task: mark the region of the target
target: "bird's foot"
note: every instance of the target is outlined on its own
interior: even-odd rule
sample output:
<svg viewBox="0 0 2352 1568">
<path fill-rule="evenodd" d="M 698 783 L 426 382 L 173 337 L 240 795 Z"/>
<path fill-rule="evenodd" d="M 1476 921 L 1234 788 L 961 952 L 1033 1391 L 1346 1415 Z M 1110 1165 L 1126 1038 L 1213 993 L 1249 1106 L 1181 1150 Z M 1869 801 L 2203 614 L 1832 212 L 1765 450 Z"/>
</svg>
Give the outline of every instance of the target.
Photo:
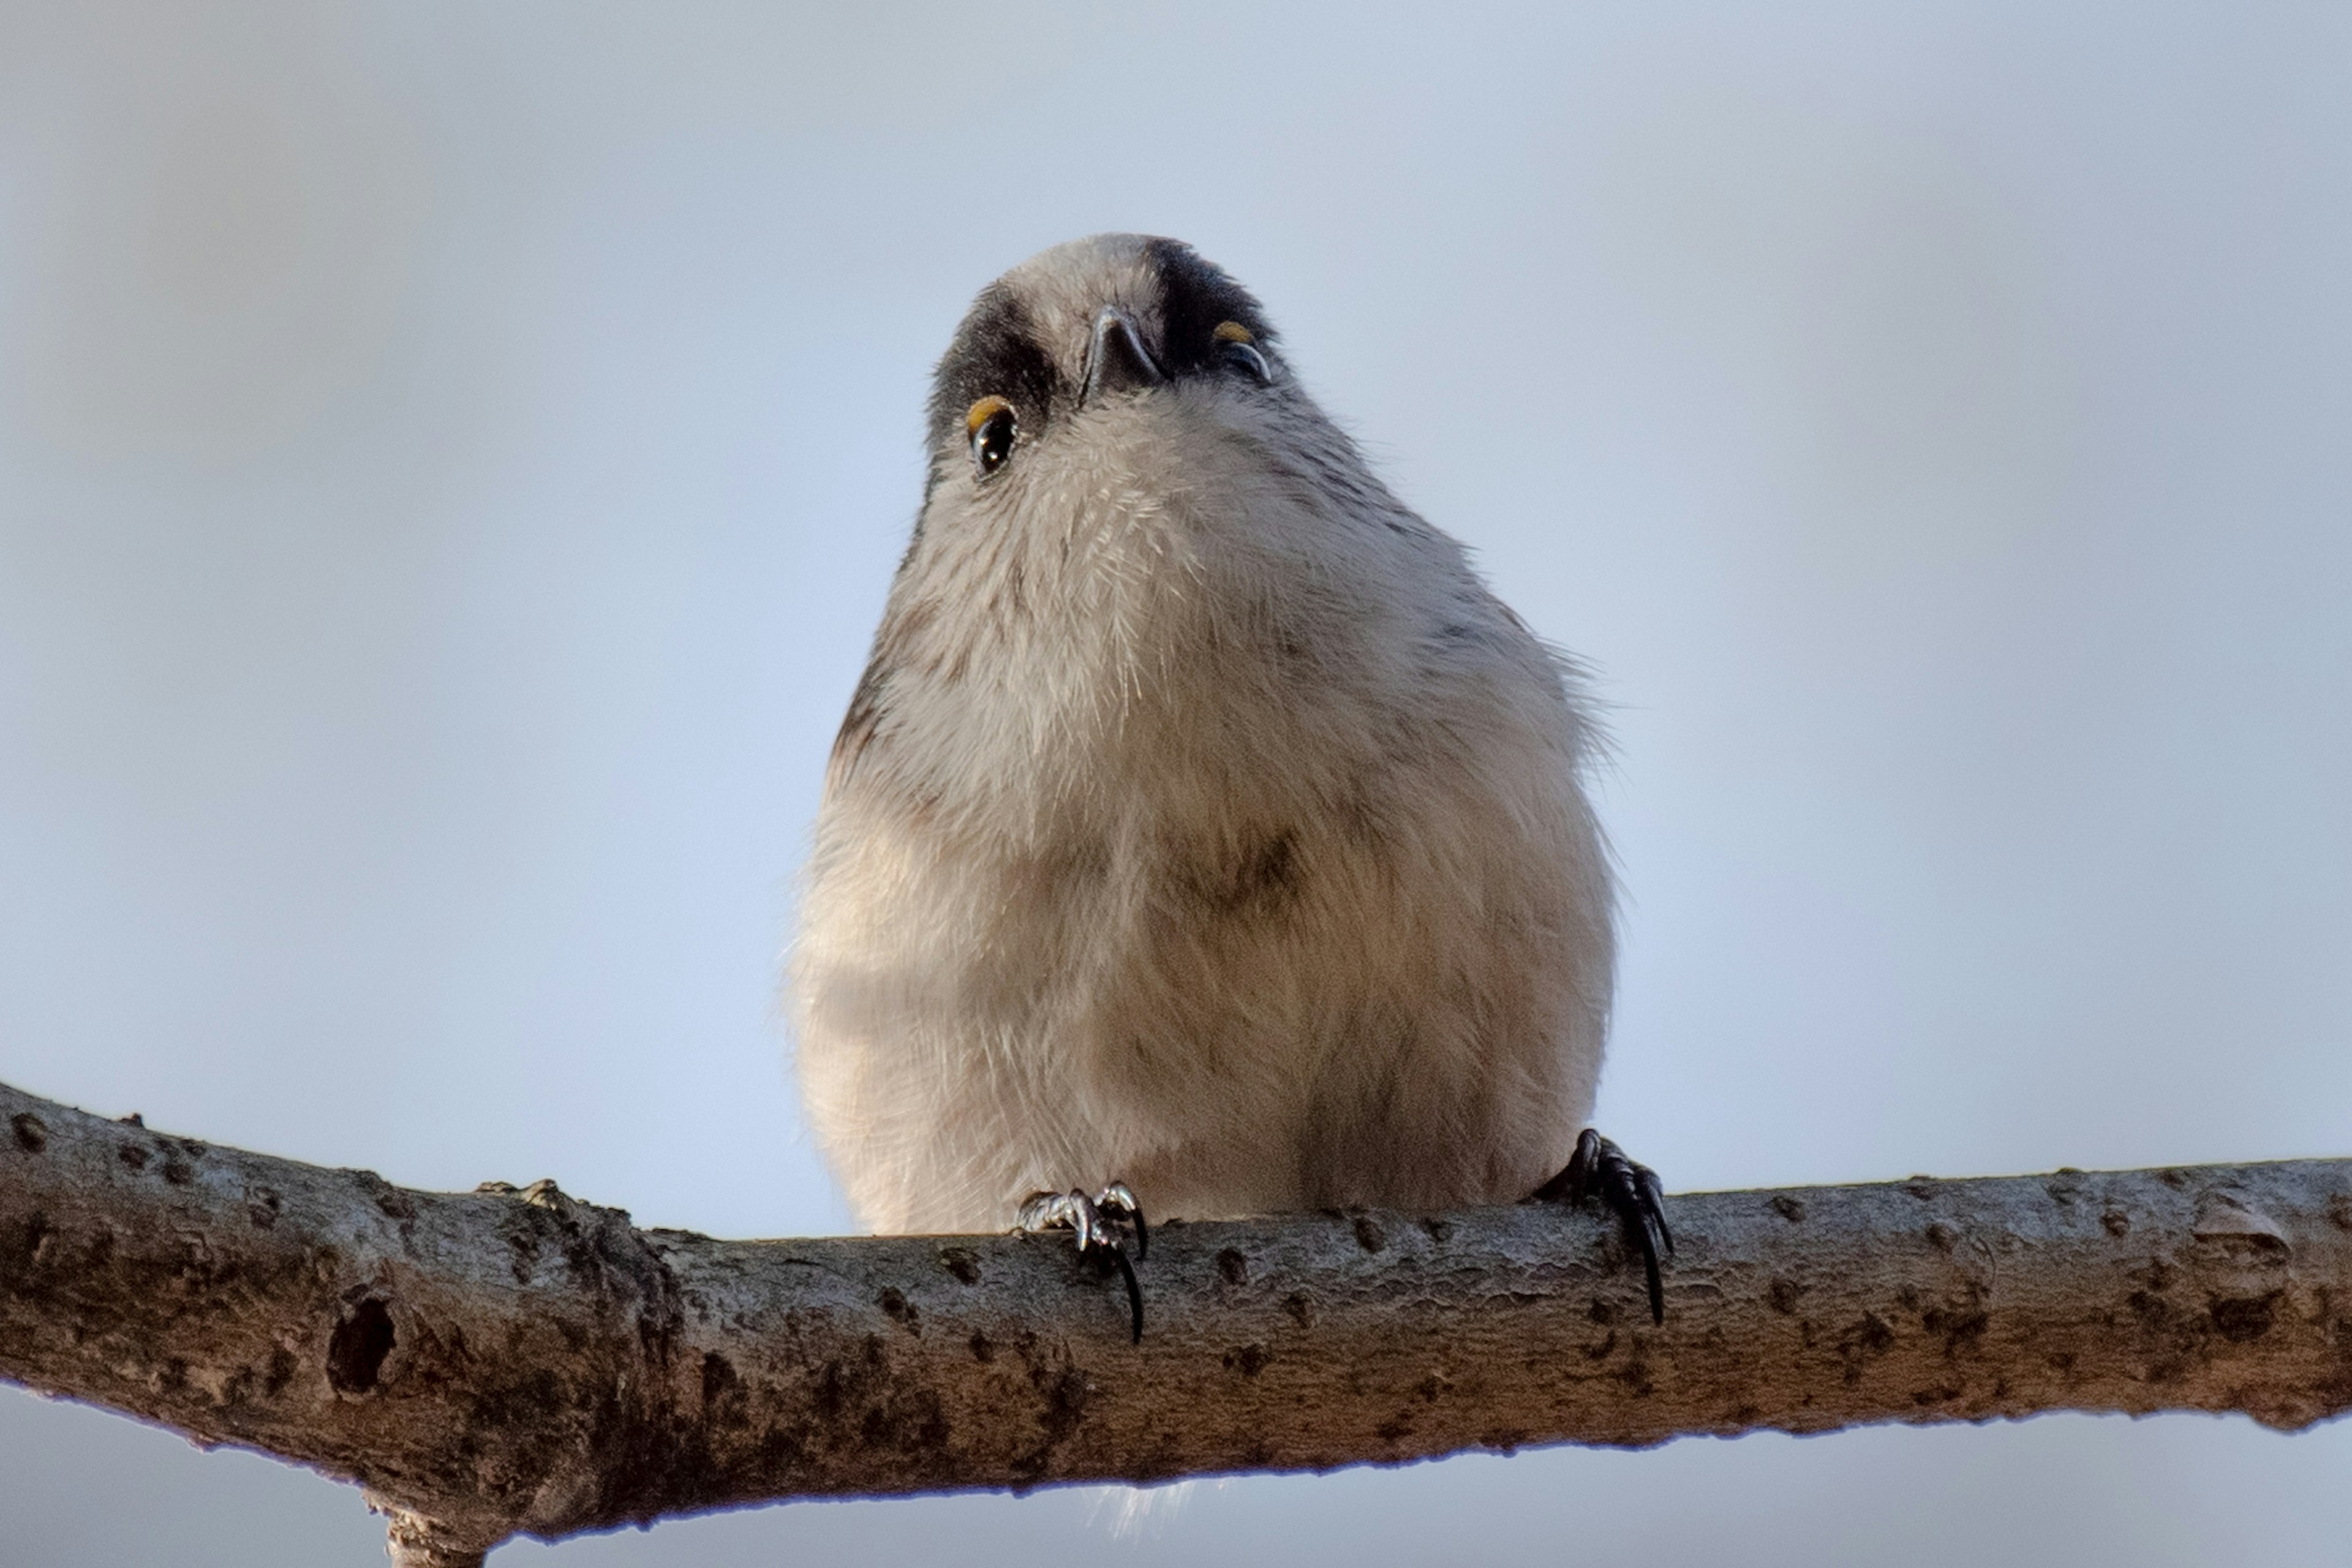
<svg viewBox="0 0 2352 1568">
<path fill-rule="evenodd" d="M 1639 1247 L 1643 1260 L 1650 1308 L 1654 1323 L 1663 1324 L 1664 1300 L 1660 1257 L 1673 1255 L 1674 1243 L 1663 1212 L 1663 1191 L 1655 1172 L 1627 1156 L 1614 1142 L 1589 1128 L 1581 1131 L 1568 1166 L 1536 1190 L 1527 1200 L 1581 1205 L 1589 1194 L 1598 1197 L 1602 1206 L 1618 1217 L 1630 1240 Z"/>
<path fill-rule="evenodd" d="M 1137 1198 L 1124 1184 L 1113 1182 L 1090 1197 L 1081 1190 L 1034 1193 L 1021 1205 L 1016 1229 L 1030 1234 L 1065 1227 L 1075 1232 L 1078 1254 L 1106 1253 L 1124 1281 L 1130 1307 L 1132 1341 L 1139 1344 L 1143 1322 L 1142 1297 L 1135 1270 L 1125 1246 L 1125 1233 L 1131 1230 L 1134 1239 L 1134 1260 L 1142 1260 L 1148 1247 L 1148 1226 Z"/>
</svg>

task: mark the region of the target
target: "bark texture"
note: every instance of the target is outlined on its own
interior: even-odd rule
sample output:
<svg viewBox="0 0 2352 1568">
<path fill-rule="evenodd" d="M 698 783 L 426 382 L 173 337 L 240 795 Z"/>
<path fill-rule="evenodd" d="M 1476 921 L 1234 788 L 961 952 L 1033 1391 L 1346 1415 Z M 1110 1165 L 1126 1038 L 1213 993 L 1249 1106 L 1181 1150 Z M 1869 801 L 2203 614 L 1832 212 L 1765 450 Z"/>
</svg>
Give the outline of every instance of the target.
<svg viewBox="0 0 2352 1568">
<path fill-rule="evenodd" d="M 1150 1315 L 1141 1344 L 1130 1345 L 1123 1289 L 1063 1239 L 977 1237 L 730 1242 L 631 1226 L 625 1213 L 569 1199 L 551 1185 L 442 1195 L 106 1121 L 0 1086 L 0 1377 L 360 1481 L 390 1515 L 395 1562 L 457 1568 L 516 1531 L 544 1538 L 770 1500 L 1334 1467 L 1561 1442 L 1642 1447 L 1683 1435 L 2021 1416 L 2042 1411 L 2238 1411 L 2288 1429 L 2352 1408 L 2352 1160 L 1676 1195 L 1668 1204 L 1676 1240 L 1663 1329 L 1649 1323 L 1638 1264 L 1600 1215 L 1525 1205 L 1425 1215 L 1360 1211 L 1159 1227 L 1140 1270 Z"/>
</svg>

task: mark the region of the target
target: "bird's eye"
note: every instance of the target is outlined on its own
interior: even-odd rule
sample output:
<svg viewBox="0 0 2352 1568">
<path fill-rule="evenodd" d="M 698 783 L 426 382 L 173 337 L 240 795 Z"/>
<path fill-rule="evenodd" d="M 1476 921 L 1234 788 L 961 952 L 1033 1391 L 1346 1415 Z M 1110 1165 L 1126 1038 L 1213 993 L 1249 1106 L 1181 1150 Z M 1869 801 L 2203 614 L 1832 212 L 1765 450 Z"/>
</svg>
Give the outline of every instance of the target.
<svg viewBox="0 0 2352 1568">
<path fill-rule="evenodd" d="M 972 405 L 967 415 L 967 429 L 976 477 L 985 479 L 997 471 L 1008 460 L 1018 435 L 1018 420 L 1013 405 L 1002 396 L 987 396 Z"/>
<path fill-rule="evenodd" d="M 1228 321 L 1214 329 L 1213 336 L 1218 343 L 1220 355 L 1226 363 L 1246 373 L 1262 384 L 1271 384 L 1271 368 L 1263 354 L 1255 345 L 1253 333 L 1240 323 Z"/>
</svg>

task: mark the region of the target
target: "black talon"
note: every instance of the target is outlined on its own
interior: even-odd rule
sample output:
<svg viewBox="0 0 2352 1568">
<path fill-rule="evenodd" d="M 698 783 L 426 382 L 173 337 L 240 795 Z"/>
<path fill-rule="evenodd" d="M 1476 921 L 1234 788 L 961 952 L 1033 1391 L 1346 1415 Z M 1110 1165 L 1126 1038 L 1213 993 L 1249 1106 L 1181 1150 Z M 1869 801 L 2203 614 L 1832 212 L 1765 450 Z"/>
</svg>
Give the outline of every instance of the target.
<svg viewBox="0 0 2352 1568">
<path fill-rule="evenodd" d="M 1528 1201 L 1561 1202 L 1580 1206 L 1589 1193 L 1618 1217 L 1629 1238 L 1640 1247 L 1643 1261 L 1648 1298 L 1654 1323 L 1664 1324 L 1664 1298 L 1660 1255 L 1673 1256 L 1674 1241 L 1664 1214 L 1664 1193 L 1655 1173 L 1627 1156 L 1614 1142 L 1589 1128 L 1580 1133 L 1568 1166 L 1537 1189 Z"/>
<path fill-rule="evenodd" d="M 1123 1249 L 1114 1242 L 1106 1248 L 1123 1279 L 1129 1298 L 1131 1314 L 1131 1343 L 1139 1345 L 1143 1325 L 1143 1303 L 1139 1281 L 1133 1266 Z"/>
<path fill-rule="evenodd" d="M 1064 1193 L 1045 1191 L 1034 1194 L 1021 1205 L 1016 1228 L 1033 1234 L 1057 1227 L 1074 1230 L 1077 1252 L 1083 1258 L 1094 1252 L 1107 1252 L 1122 1278 L 1130 1305 L 1132 1342 L 1139 1344 L 1143 1323 L 1143 1307 L 1139 1281 L 1116 1227 L 1121 1222 L 1133 1226 L 1136 1239 L 1135 1257 L 1140 1260 L 1148 1246 L 1148 1230 L 1141 1208 L 1132 1191 L 1121 1183 L 1111 1183 L 1090 1199 L 1081 1189 Z"/>
</svg>

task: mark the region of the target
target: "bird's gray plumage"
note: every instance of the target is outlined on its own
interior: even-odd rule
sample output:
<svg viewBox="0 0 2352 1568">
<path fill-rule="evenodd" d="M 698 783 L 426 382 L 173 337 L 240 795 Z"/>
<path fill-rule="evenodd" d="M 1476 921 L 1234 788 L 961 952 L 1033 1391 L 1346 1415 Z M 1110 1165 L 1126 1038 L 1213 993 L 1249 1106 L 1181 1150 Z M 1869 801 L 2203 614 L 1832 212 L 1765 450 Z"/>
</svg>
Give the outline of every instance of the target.
<svg viewBox="0 0 2352 1568">
<path fill-rule="evenodd" d="M 1520 1198 L 1565 1163 L 1593 1100 L 1612 981 L 1612 876 L 1582 783 L 1595 737 L 1573 673 L 1480 583 L 1458 544 L 1402 505 L 1297 384 L 1256 300 L 1183 245 L 1107 235 L 1048 249 L 982 291 L 936 373 L 925 501 L 830 766 L 788 979 L 803 1087 L 817 1131 L 860 1216 L 884 1232 L 1004 1226 L 1027 1194 L 1126 1180 L 1158 1214 L 1200 1217 L 1355 1204 L 1435 1206 Z M 973 420 L 1009 404 L 1011 444 L 992 472 L 975 464 Z"/>
</svg>

